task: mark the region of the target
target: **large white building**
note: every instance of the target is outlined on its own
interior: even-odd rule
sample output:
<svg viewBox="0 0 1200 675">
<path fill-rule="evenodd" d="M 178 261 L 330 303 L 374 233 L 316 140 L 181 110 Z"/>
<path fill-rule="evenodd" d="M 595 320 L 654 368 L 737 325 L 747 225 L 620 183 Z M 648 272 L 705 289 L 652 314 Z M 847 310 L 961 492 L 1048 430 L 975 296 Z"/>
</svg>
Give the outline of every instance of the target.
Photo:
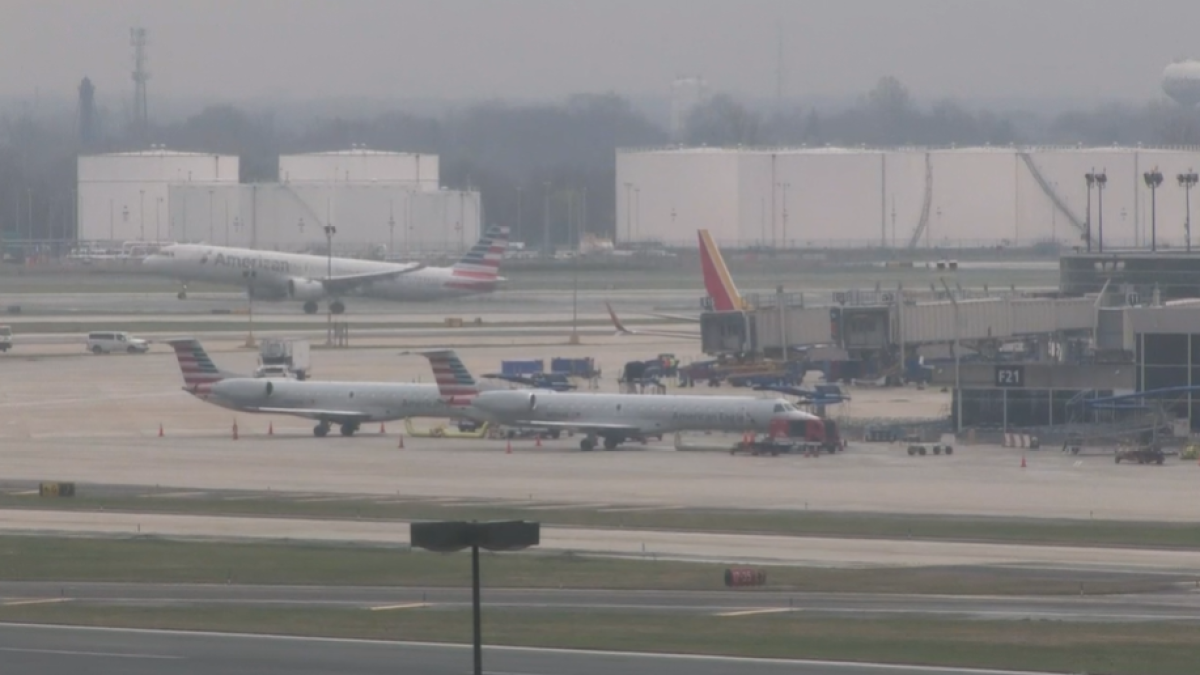
<svg viewBox="0 0 1200 675">
<path fill-rule="evenodd" d="M 1146 245 L 1150 237 L 1153 199 L 1142 175 L 1156 169 L 1164 175 L 1155 200 L 1158 242 L 1173 245 L 1183 244 L 1186 200 L 1175 176 L 1200 167 L 1200 148 L 977 147 L 932 149 L 776 148 L 671 148 L 618 150 L 616 163 L 617 239 L 621 242 L 659 242 L 669 245 L 694 246 L 695 230 L 707 227 L 724 246 L 908 246 L 923 223 L 916 247 L 970 244 L 1023 244 L 1051 240 L 1077 245 L 1088 211 L 1089 196 L 1085 173 L 1104 173 L 1108 179 L 1102 196 L 1105 245 L 1122 246 Z M 1093 241 L 1097 240 L 1100 216 L 1098 188 L 1091 191 Z M 1192 214 L 1200 216 L 1200 203 Z"/>
<path fill-rule="evenodd" d="M 78 213 L 77 238 L 86 241 L 152 241 L 169 239 L 169 185 L 197 182 L 219 186 L 236 186 L 239 174 L 239 159 L 235 156 L 177 152 L 155 149 L 150 151 L 84 156 L 77 159 Z"/>
<path fill-rule="evenodd" d="M 302 182 L 225 185 L 175 184 L 170 189 L 170 231 L 172 240 L 290 251 L 323 249 L 326 243 L 325 224 L 333 224 L 337 231 L 333 239 L 335 251 L 350 254 L 382 249 L 389 255 L 402 256 L 460 251 L 473 245 L 480 233 L 481 207 L 479 192 L 440 190 L 419 191 L 407 184 L 387 181 L 345 181 L 336 183 Z"/>
<path fill-rule="evenodd" d="M 238 184 L 238 157 L 158 151 L 80 157 L 79 162 L 79 239 L 83 241 L 153 241 L 204 242 L 280 250 L 309 250 L 326 246 L 325 224 L 335 225 L 334 248 L 340 252 L 359 253 L 371 250 L 397 256 L 460 251 L 470 247 L 480 236 L 483 213 L 478 191 L 451 191 L 440 188 L 438 156 L 358 150 L 280 156 L 278 183 Z"/>
</svg>

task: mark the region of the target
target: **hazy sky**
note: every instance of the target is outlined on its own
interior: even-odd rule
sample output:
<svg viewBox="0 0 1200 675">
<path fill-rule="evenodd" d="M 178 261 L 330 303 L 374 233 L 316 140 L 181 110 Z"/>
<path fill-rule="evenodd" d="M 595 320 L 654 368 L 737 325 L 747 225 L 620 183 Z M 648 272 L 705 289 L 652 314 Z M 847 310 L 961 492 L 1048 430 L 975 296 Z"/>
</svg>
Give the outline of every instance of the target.
<svg viewBox="0 0 1200 675">
<path fill-rule="evenodd" d="M 263 96 L 479 99 L 560 97 L 573 92 L 613 90 L 631 96 L 664 95 L 677 74 L 703 74 L 714 88 L 746 96 L 774 95 L 778 28 L 784 29 L 785 95 L 790 98 L 845 96 L 867 90 L 882 74 L 899 76 L 919 98 L 1143 100 L 1158 96 L 1161 69 L 1175 57 L 1200 55 L 1200 0 L 211 0 L 1 0 L 0 9 L 0 96 L 71 96 L 82 75 L 91 76 L 103 100 L 131 93 L 129 28 L 138 23 L 150 30 L 151 96 L 182 96 L 234 101 Z"/>
</svg>

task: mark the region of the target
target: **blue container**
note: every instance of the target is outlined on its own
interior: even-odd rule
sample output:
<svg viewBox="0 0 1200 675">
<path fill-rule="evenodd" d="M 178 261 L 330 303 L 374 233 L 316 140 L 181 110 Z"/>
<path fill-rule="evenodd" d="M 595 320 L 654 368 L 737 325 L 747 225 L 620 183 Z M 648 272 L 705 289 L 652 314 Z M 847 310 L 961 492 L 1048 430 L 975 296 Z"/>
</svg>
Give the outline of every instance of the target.
<svg viewBox="0 0 1200 675">
<path fill-rule="evenodd" d="M 507 360 L 501 362 L 501 374 L 508 376 L 516 376 L 538 374 L 544 371 L 544 360 Z"/>
<path fill-rule="evenodd" d="M 551 361 L 551 372 L 581 377 L 589 377 L 594 371 L 593 361 L 590 357 L 576 358 L 554 357 Z"/>
</svg>

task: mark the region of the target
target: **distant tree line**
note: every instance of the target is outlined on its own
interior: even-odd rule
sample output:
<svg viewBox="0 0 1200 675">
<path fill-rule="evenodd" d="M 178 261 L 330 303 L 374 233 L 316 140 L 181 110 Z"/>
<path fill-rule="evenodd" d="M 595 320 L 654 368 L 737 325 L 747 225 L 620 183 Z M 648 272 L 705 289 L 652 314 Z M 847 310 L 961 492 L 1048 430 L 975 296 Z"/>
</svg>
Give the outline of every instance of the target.
<svg viewBox="0 0 1200 675">
<path fill-rule="evenodd" d="M 252 113 L 230 105 L 213 106 L 179 122 L 158 126 L 138 138 L 126 131 L 110 129 L 91 147 L 81 147 L 73 117 L 11 115 L 0 119 L 0 229 L 6 237 L 67 238 L 73 236 L 76 155 L 82 153 L 137 150 L 153 142 L 177 150 L 238 154 L 243 182 L 276 181 L 279 154 L 344 149 L 359 143 L 378 150 L 437 153 L 441 158 L 441 182 L 447 187 L 481 190 L 486 221 L 521 227 L 523 238 L 538 242 L 547 220 L 554 243 L 569 241 L 572 221 L 599 235 L 611 235 L 615 220 L 615 150 L 621 147 L 659 145 L 669 142 L 668 132 L 634 109 L 628 100 L 614 94 L 578 94 L 556 103 L 530 104 L 481 103 L 440 117 L 395 111 L 373 116 L 321 118 L 297 128 L 284 128 L 271 113 Z M 1046 118 L 1019 111 L 973 110 L 948 99 L 921 106 L 899 80 L 885 76 L 853 105 L 835 111 L 801 107 L 773 112 L 756 111 L 728 94 L 716 94 L 693 110 L 686 121 L 683 141 L 690 145 L 724 146 L 751 145 L 877 145 L 1088 144 L 1200 145 L 1200 113 L 1161 100 L 1140 106 L 1113 105 Z"/>
</svg>

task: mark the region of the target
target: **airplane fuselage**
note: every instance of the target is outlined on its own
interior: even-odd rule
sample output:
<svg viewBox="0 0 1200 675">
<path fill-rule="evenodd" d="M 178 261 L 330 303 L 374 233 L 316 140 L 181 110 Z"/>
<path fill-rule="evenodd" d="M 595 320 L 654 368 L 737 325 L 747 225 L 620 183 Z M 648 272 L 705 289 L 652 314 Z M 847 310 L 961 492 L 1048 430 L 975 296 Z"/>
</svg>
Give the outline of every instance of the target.
<svg viewBox="0 0 1200 675">
<path fill-rule="evenodd" d="M 232 285 L 247 288 L 258 298 L 270 300 L 321 300 L 330 296 L 316 279 L 402 270 L 408 266 L 394 263 L 312 255 L 190 244 L 178 244 L 166 248 L 142 261 L 144 270 L 186 283 L 197 282 Z M 446 299 L 488 292 L 495 289 L 495 282 L 475 282 L 455 276 L 451 267 L 426 267 L 389 278 L 365 283 L 344 294 L 396 301 L 424 301 Z"/>
<path fill-rule="evenodd" d="M 353 382 L 300 381 L 280 379 L 232 378 L 219 381 L 204 391 L 193 392 L 197 397 L 215 405 L 240 412 L 280 412 L 314 420 L 337 422 L 351 420 L 360 422 L 389 421 L 417 417 L 451 417 L 457 413 L 440 398 L 436 385 Z M 318 410 L 326 414 L 311 413 Z M 339 411 L 348 415 L 338 415 Z"/>
<path fill-rule="evenodd" d="M 502 391 L 484 392 L 474 397 L 464 414 L 485 421 L 518 426 L 546 422 L 605 435 L 606 429 L 619 436 L 623 428 L 643 434 L 673 433 L 677 431 L 754 432 L 770 433 L 772 420 L 783 419 L 806 422 L 819 420 L 814 416 L 800 411 L 783 399 L 765 399 L 745 397 L 568 393 L 538 390 L 534 391 Z"/>
</svg>

